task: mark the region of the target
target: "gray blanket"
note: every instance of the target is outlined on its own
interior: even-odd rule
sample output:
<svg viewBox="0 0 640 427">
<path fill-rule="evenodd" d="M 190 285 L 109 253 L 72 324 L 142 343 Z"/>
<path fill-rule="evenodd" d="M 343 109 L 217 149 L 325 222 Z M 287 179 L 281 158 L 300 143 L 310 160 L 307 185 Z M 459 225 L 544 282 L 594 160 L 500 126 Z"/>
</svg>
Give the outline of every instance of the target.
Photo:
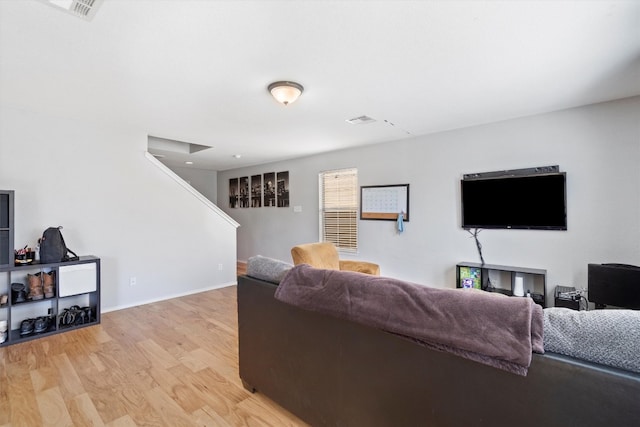
<svg viewBox="0 0 640 427">
<path fill-rule="evenodd" d="M 578 311 L 556 307 L 544 309 L 544 346 L 546 351 L 557 353 L 601 364 L 624 369 L 640 373 L 640 311 L 634 310 L 610 310 Z"/>
<path fill-rule="evenodd" d="M 521 375 L 526 375 L 533 352 L 543 353 L 543 310 L 529 298 L 510 297 L 474 290 L 439 289 L 422 286 L 390 278 L 373 276 L 352 272 L 317 269 L 303 264 L 292 268 L 280 283 L 275 295 L 278 300 L 306 309 L 347 319 L 410 338 L 428 347 L 449 352 Z"/>
<path fill-rule="evenodd" d="M 279 283 L 293 266 L 294 265 L 276 259 L 258 255 L 248 258 L 247 265 L 247 275 L 253 277 L 273 283 Z"/>
</svg>

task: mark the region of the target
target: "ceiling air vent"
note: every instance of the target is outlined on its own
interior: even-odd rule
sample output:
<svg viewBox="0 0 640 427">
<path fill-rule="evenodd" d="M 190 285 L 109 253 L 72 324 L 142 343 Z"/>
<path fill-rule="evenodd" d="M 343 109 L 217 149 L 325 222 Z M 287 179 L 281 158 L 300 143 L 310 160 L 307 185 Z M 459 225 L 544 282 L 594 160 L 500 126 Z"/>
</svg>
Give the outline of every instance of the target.
<svg viewBox="0 0 640 427">
<path fill-rule="evenodd" d="M 99 6 L 102 4 L 103 0 L 41 0 L 43 2 L 65 11 L 68 13 L 86 20 L 91 20 L 95 14 Z"/>
<path fill-rule="evenodd" d="M 364 115 L 357 117 L 347 120 L 346 121 L 351 124 L 366 124 L 375 122 L 376 120 L 368 116 Z"/>
</svg>

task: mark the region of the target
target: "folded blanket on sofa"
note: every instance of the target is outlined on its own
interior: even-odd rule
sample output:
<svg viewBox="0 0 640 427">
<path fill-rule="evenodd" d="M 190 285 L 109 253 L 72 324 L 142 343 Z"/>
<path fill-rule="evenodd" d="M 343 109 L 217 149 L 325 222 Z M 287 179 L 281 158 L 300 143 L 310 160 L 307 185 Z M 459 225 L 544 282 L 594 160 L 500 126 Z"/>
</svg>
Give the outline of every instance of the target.
<svg viewBox="0 0 640 427">
<path fill-rule="evenodd" d="M 614 309 L 609 309 L 590 311 L 577 311 L 566 308 L 553 307 L 544 310 L 544 344 L 545 350 L 601 364 L 628 370 L 640 373 L 640 311 L 636 310 Z"/>
<path fill-rule="evenodd" d="M 429 347 L 448 352 L 525 376 L 534 352 L 543 353 L 543 310 L 529 298 L 510 297 L 474 290 L 443 289 L 431 288 L 391 278 L 371 276 L 352 272 L 318 269 L 303 264 L 292 268 L 280 283 L 275 295 L 278 300 L 309 310 L 344 318 L 410 338 Z"/>
<path fill-rule="evenodd" d="M 279 283 L 293 266 L 292 264 L 272 258 L 259 255 L 250 257 L 247 262 L 247 275 L 253 277 L 273 283 Z"/>
</svg>

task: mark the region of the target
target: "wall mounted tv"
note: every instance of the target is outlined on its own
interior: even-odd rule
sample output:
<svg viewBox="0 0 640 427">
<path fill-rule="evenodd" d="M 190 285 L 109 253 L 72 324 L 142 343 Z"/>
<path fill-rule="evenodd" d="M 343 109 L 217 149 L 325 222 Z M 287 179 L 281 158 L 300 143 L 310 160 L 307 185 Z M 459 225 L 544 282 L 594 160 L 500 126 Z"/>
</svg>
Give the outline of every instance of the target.
<svg viewBox="0 0 640 427">
<path fill-rule="evenodd" d="M 558 166 L 544 167 L 465 175 L 461 183 L 461 203 L 462 227 L 466 229 L 478 228 L 489 229 L 530 229 L 567 230 L 566 199 L 566 173 L 560 172 Z"/>
</svg>

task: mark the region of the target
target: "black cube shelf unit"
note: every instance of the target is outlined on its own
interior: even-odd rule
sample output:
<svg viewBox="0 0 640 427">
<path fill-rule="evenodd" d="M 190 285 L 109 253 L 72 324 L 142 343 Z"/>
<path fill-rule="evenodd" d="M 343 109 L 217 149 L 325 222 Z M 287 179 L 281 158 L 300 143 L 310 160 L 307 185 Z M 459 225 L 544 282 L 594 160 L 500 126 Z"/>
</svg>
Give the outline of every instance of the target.
<svg viewBox="0 0 640 427">
<path fill-rule="evenodd" d="M 463 262 L 456 265 L 456 287 L 460 288 L 463 287 L 463 279 L 470 279 L 476 286 L 474 287 L 490 292 L 498 292 L 509 296 L 513 296 L 515 283 L 518 276 L 522 277 L 523 288 L 525 295 L 528 291 L 531 298 L 545 309 L 546 305 L 546 270 L 529 268 L 498 265 Z M 466 277 L 470 275 L 474 277 Z"/>
<path fill-rule="evenodd" d="M 75 261 L 51 263 L 41 263 L 31 260 L 27 265 L 16 265 L 14 250 L 14 190 L 0 190 L 0 323 L 4 326 L 0 330 L 0 347 L 18 343 L 100 323 L 100 259 L 94 256 L 83 256 Z M 46 274 L 54 281 L 54 292 L 33 300 L 27 298 L 29 287 L 28 275 L 38 275 L 40 279 Z M 24 286 L 25 291 L 20 298 L 13 290 L 12 283 L 19 287 Z M 24 321 L 26 326 L 32 323 L 32 331 L 21 327 Z"/>
<path fill-rule="evenodd" d="M 14 259 L 14 220 L 13 216 L 14 192 L 13 190 L 0 190 L 0 267 L 3 267 L 13 265 Z"/>
<path fill-rule="evenodd" d="M 8 294 L 7 304 L 0 306 L 0 320 L 7 320 L 9 334 L 5 342 L 1 346 L 14 344 L 88 326 L 100 324 L 100 259 L 94 256 L 82 256 L 76 261 L 42 264 L 35 262 L 29 265 L 0 267 L 0 295 Z M 27 291 L 29 287 L 27 278 L 27 274 L 48 273 L 53 271 L 55 290 L 53 297 L 17 302 L 11 285 L 15 283 L 24 284 Z M 21 325 L 24 320 L 38 317 L 49 317 L 50 321 L 47 329 L 39 333 L 21 334 Z M 82 308 L 90 307 L 91 317 L 69 316 L 62 321 L 62 314 L 75 306 Z"/>
</svg>

